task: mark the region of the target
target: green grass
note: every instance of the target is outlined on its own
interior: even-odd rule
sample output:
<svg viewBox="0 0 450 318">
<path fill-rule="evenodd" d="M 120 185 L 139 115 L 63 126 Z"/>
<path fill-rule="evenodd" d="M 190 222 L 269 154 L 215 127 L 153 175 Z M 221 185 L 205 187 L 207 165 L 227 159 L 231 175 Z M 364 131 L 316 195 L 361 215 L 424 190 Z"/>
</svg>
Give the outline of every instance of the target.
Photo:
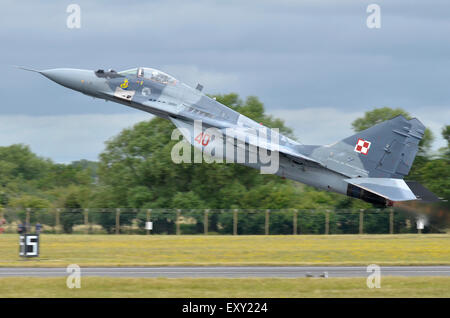
<svg viewBox="0 0 450 318">
<path fill-rule="evenodd" d="M 338 235 L 256 236 L 204 236 L 124 235 L 41 235 L 41 254 L 39 259 L 21 259 L 18 255 L 18 235 L 3 233 L 0 237 L 0 266 L 64 267 L 70 264 L 77 264 L 81 266 L 139 266 L 184 265 L 317 265 L 367 265 L 373 263 L 380 265 L 437 265 L 450 264 L 450 234 L 409 235 Z"/>
<path fill-rule="evenodd" d="M 0 278 L 0 298 L 11 297 L 56 297 L 60 298 L 73 297 L 144 297 L 157 298 L 162 297 L 183 298 L 216 297 L 231 298 L 246 297 L 289 298 L 314 297 L 450 297 L 450 277 L 381 277 L 381 289 L 368 289 L 365 278 L 303 278 L 289 279 L 263 278 L 229 279 L 188 278 L 180 279 L 156 278 L 117 278 L 81 277 L 81 289 L 70 289 L 66 287 L 66 278 Z"/>
</svg>

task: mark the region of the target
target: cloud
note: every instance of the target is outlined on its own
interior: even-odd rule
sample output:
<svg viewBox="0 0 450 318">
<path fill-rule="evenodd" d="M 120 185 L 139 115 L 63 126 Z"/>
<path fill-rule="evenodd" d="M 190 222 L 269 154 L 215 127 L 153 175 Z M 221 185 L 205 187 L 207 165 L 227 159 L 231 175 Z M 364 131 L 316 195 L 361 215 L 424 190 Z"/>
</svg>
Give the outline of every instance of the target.
<svg viewBox="0 0 450 318">
<path fill-rule="evenodd" d="M 98 155 L 105 147 L 104 142 L 110 138 L 118 134 L 122 129 L 130 127 L 138 122 L 151 119 L 151 115 L 139 112 L 140 113 L 120 114 L 95 114 L 73 115 L 47 116 L 7 115 L 0 116 L 0 146 L 7 146 L 16 143 L 28 144 L 34 152 L 41 156 L 53 159 L 55 162 L 66 163 L 76 160 L 82 159 L 97 160 Z"/>
<path fill-rule="evenodd" d="M 329 107 L 319 107 L 317 108 L 305 108 L 297 110 L 286 109 L 282 110 L 276 110 L 269 112 L 273 115 L 284 120 L 286 125 L 294 129 L 294 132 L 298 140 L 303 144 L 312 144 L 317 145 L 330 144 L 353 134 L 351 127 L 351 122 L 358 117 L 362 116 L 363 112 L 345 112 Z"/>
<path fill-rule="evenodd" d="M 130 112 L 125 106 L 90 99 L 85 96 L 61 87 L 38 75 L 14 69 L 9 65 L 23 65 L 38 68 L 70 67 L 90 69 L 111 68 L 118 70 L 139 66 L 160 68 L 192 86 L 201 83 L 206 93 L 221 93 L 236 92 L 244 98 L 249 95 L 258 96 L 270 113 L 284 117 L 304 143 L 328 143 L 351 133 L 350 122 L 359 115 L 375 107 L 401 107 L 421 120 L 432 129 L 437 139 L 435 146 L 444 145 L 440 132 L 442 125 L 448 124 L 450 99 L 448 73 L 450 66 L 450 41 L 446 41 L 450 30 L 450 3 L 446 0 L 421 1 L 400 0 L 396 1 L 380 0 L 382 23 L 380 30 L 366 28 L 367 6 L 374 1 L 295 0 L 225 1 L 202 0 L 108 1 L 76 0 L 81 7 L 81 29 L 66 29 L 67 3 L 32 0 L 17 1 L 4 0 L 0 22 L 0 35 L 6 48 L 0 51 L 0 91 L 2 98 L 0 114 L 7 129 L 1 128 L 2 145 L 14 142 L 32 143 L 33 149 L 58 161 L 87 156 L 92 159 L 99 153 L 93 150 L 103 148 L 103 141 L 121 129 L 118 123 L 100 132 L 89 119 L 101 115 L 111 119 L 119 113 L 128 118 L 148 115 Z M 92 113 L 84 119 L 92 124 L 83 126 L 84 132 L 102 136 L 82 143 L 76 126 L 65 119 Z M 65 135 L 74 146 L 73 151 L 59 137 L 64 128 L 69 129 Z M 36 116 L 35 120 L 19 120 L 18 114 Z M 47 118 L 47 122 L 40 127 L 45 134 L 32 127 Z M 68 126 L 55 126 L 51 118 L 65 122 Z M 61 144 L 67 148 L 56 148 L 52 144 Z M 64 157 L 58 150 L 68 151 Z"/>
</svg>

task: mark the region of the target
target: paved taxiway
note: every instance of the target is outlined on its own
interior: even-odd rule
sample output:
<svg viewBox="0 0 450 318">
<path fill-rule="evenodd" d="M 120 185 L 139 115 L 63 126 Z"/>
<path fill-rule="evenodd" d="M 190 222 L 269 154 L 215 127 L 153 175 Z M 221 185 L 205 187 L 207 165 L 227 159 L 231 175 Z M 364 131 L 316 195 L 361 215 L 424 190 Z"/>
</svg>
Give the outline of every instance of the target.
<svg viewBox="0 0 450 318">
<path fill-rule="evenodd" d="M 152 278 L 156 277 L 177 278 L 221 277 L 230 278 L 263 277 L 280 278 L 291 278 L 312 276 L 318 277 L 326 272 L 328 277 L 367 277 L 369 274 L 366 267 L 360 266 L 308 266 L 282 267 L 252 266 L 234 267 L 225 266 L 221 267 L 94 267 L 81 268 L 81 276 L 88 276 L 119 277 L 133 277 L 137 278 L 144 277 Z M 450 266 L 381 266 L 381 274 L 384 276 L 450 276 Z M 52 277 L 67 276 L 66 268 L 48 268 L 0 267 L 0 277 Z"/>
</svg>

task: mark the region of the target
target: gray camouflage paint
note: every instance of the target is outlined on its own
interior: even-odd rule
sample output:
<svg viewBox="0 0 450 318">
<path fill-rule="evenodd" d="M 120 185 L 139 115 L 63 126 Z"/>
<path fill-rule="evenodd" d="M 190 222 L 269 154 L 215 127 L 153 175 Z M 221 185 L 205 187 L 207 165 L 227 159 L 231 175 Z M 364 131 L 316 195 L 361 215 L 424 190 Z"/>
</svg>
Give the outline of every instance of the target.
<svg viewBox="0 0 450 318">
<path fill-rule="evenodd" d="M 322 189 L 356 197 L 371 202 L 375 202 L 371 198 L 375 195 L 377 203 L 386 204 L 393 198 L 402 200 L 402 195 L 398 196 L 394 181 L 385 179 L 401 179 L 408 174 L 418 149 L 418 144 L 423 136 L 425 128 L 417 119 L 408 120 L 400 115 L 331 145 L 322 146 L 302 145 L 280 134 L 279 169 L 275 174 Z M 126 73 L 111 71 L 95 71 L 62 68 L 42 71 L 36 71 L 59 84 L 87 95 L 123 104 L 170 120 L 179 126 L 192 127 L 194 120 L 200 120 L 205 128 L 214 127 L 223 130 L 227 128 L 242 129 L 246 128 L 261 129 L 261 125 L 214 100 L 201 92 L 155 69 L 141 68 L 130 70 Z M 367 156 L 354 150 L 359 138 L 371 142 Z M 170 80 L 162 82 L 147 75 L 152 70 L 168 76 Z M 364 188 L 351 180 L 356 178 L 370 178 L 369 182 L 364 183 Z M 245 165 L 255 168 L 261 167 L 260 163 L 245 163 Z M 409 192 L 403 199 L 416 199 L 408 187 Z M 381 190 L 384 195 L 374 194 L 374 189 Z M 247 153 L 249 145 L 245 145 Z"/>
</svg>

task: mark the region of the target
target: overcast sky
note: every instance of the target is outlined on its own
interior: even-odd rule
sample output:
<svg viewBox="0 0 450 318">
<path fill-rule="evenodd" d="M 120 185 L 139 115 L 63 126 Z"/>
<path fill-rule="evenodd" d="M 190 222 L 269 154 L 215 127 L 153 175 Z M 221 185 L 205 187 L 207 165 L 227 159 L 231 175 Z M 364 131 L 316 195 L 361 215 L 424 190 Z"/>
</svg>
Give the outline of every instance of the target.
<svg viewBox="0 0 450 318">
<path fill-rule="evenodd" d="M 225 1 L 124 1 L 16 1 L 2 0 L 0 30 L 1 105 L 0 110 L 0 146 L 16 143 L 28 144 L 38 154 L 58 162 L 69 162 L 83 158 L 95 160 L 104 147 L 104 141 L 137 122 L 148 119 L 150 115 L 118 104 L 96 100 L 62 87 L 37 74 L 14 69 L 11 65 L 22 65 L 39 69 L 70 67 L 88 69 L 111 68 L 118 70 L 140 66 L 157 67 L 194 87 L 199 81 L 207 94 L 237 92 L 242 98 L 251 95 L 258 96 L 265 105 L 267 112 L 285 120 L 303 144 L 321 144 L 330 143 L 352 134 L 351 122 L 366 111 L 378 107 L 401 107 L 430 127 L 436 136 L 435 149 L 445 146 L 440 131 L 445 124 L 450 124 L 450 1 L 443 1 L 333 1 L 318 0 L 304 1 L 285 0 Z M 77 3 L 81 8 L 81 29 L 67 29 L 67 5 Z M 381 29 L 369 29 L 366 24 L 368 4 L 377 3 L 381 9 Z"/>
</svg>

